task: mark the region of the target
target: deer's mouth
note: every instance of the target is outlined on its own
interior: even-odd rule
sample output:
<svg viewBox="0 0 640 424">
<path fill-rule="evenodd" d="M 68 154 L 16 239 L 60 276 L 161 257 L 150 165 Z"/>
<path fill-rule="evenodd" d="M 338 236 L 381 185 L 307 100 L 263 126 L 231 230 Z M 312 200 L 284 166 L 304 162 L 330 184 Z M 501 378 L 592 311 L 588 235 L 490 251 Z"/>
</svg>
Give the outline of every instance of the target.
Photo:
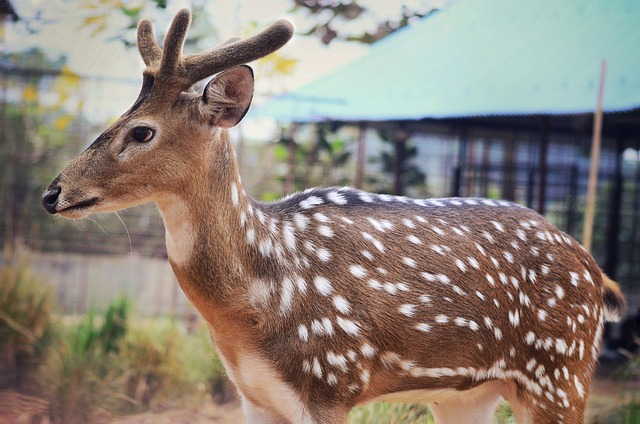
<svg viewBox="0 0 640 424">
<path fill-rule="evenodd" d="M 95 205 L 99 202 L 99 197 L 94 197 L 89 199 L 79 202 L 69 206 L 64 207 L 61 209 L 57 210 L 57 213 L 66 218 L 78 218 L 87 215 L 90 211 L 91 207 Z"/>
</svg>

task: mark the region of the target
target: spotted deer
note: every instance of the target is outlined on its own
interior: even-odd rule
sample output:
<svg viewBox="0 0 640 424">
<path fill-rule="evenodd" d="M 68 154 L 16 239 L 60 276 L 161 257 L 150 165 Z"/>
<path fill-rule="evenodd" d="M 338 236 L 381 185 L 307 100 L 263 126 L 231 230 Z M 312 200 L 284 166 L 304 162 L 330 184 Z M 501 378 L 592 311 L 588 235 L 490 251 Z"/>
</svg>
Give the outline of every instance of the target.
<svg viewBox="0 0 640 424">
<path fill-rule="evenodd" d="M 438 423 L 490 423 L 495 406 L 504 397 L 521 423 L 582 422 L 605 320 L 620 318 L 626 303 L 616 283 L 605 277 L 589 252 L 534 211 L 506 201 L 472 198 L 417 199 L 375 194 L 348 187 L 312 188 L 271 203 L 259 202 L 245 193 L 227 130 L 243 119 L 253 96 L 253 71 L 244 64 L 278 49 L 293 35 L 290 24 L 281 20 L 253 38 L 231 42 L 199 55 L 183 56 L 182 47 L 191 14 L 182 9 L 171 23 L 163 48 L 156 43 L 150 21 L 142 21 L 138 28 L 138 47 L 146 66 L 142 88 L 136 103 L 67 167 L 44 192 L 42 202 L 47 212 L 77 219 L 94 212 L 116 210 L 155 201 L 164 221 L 169 261 L 182 289 L 209 325 L 210 333 L 231 381 L 236 385 L 249 423 L 342 423 L 353 406 L 375 401 L 428 402 Z M 218 72 L 200 94 L 190 90 L 191 85 Z"/>
</svg>

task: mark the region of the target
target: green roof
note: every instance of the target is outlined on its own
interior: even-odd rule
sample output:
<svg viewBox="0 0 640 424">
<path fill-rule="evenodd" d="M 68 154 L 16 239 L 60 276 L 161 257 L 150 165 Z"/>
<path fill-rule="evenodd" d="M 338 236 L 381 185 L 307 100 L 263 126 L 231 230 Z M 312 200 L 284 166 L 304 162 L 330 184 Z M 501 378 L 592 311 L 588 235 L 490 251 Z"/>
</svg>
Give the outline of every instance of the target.
<svg viewBox="0 0 640 424">
<path fill-rule="evenodd" d="M 640 108 L 640 0 L 532 0 L 524 1 L 502 0 L 457 0 L 441 11 L 395 33 L 374 45 L 368 55 L 297 90 L 274 99 L 252 112 L 253 116 L 269 116 L 284 120 L 309 121 L 329 119 L 345 121 L 404 120 L 501 115 L 576 114 L 592 112 L 595 107 L 602 59 L 608 61 L 603 105 L 606 113 Z"/>
</svg>

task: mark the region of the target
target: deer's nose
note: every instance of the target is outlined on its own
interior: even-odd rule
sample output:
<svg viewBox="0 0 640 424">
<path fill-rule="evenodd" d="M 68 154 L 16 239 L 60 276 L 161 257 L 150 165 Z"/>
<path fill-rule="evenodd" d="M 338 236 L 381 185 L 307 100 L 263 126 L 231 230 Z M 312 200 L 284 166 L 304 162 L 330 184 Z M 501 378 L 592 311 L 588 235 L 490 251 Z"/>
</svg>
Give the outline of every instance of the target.
<svg viewBox="0 0 640 424">
<path fill-rule="evenodd" d="M 59 195 L 61 192 L 61 186 L 51 186 L 43 193 L 42 198 L 42 204 L 46 211 L 52 214 L 56 214 L 56 207 Z"/>
</svg>

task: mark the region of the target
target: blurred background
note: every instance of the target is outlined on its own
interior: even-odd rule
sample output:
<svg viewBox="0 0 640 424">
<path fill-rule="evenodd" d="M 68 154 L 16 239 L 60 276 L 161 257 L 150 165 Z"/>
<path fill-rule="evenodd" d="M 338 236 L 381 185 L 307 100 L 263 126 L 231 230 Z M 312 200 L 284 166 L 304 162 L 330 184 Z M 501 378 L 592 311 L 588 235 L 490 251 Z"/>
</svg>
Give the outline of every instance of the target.
<svg viewBox="0 0 640 424">
<path fill-rule="evenodd" d="M 582 242 L 595 110 L 603 77 L 601 144 L 591 251 L 607 274 L 620 282 L 631 306 L 622 324 L 608 325 L 590 422 L 640 422 L 638 398 L 638 309 L 640 305 L 640 29 L 640 4 L 633 0 L 548 0 L 517 2 L 505 0 L 228 0 L 0 0 L 0 265 L 0 420 L 20 413 L 37 422 L 137 422 L 127 414 L 158 414 L 179 410 L 182 415 L 152 415 L 154 422 L 236 422 L 241 419 L 236 406 L 212 407 L 233 398 L 197 314 L 181 292 L 167 262 L 162 221 L 153 205 L 145 205 L 115 214 L 100 214 L 78 223 L 52 218 L 40 206 L 40 195 L 62 168 L 134 102 L 141 86 L 143 65 L 135 45 L 137 21 L 152 18 L 160 41 L 176 10 L 187 5 L 194 14 L 185 49 L 192 54 L 236 36 L 248 37 L 283 16 L 295 24 L 295 40 L 277 52 L 252 64 L 256 75 L 256 95 L 250 114 L 231 132 L 247 192 L 259 200 L 273 200 L 297 190 L 319 185 L 349 185 L 372 191 L 420 197 L 477 196 L 512 200 L 538 211 L 563 230 Z M 359 409 L 350 415 L 351 422 L 430 422 L 426 407 L 384 405 Z M 506 406 L 497 415 L 498 422 L 511 422 Z"/>
</svg>

